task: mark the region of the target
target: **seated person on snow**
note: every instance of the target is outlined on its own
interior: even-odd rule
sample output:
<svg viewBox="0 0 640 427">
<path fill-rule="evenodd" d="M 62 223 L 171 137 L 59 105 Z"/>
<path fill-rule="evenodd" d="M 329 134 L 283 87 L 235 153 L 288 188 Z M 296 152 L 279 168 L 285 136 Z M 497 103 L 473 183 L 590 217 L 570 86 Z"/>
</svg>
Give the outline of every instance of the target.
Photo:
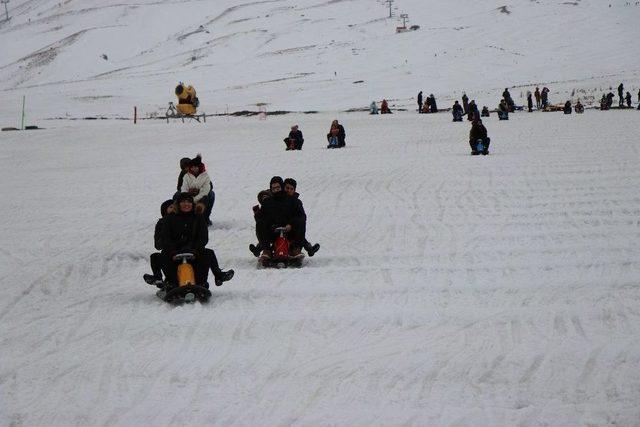
<svg viewBox="0 0 640 427">
<path fill-rule="evenodd" d="M 477 105 L 475 102 L 475 100 L 471 100 L 469 104 L 469 111 L 467 117 L 468 121 L 472 121 L 478 118 L 479 117 L 479 113 Z"/>
<path fill-rule="evenodd" d="M 499 120 L 508 120 L 508 115 L 509 111 L 508 106 L 505 100 L 504 99 L 500 101 L 497 112 L 498 114 Z"/>
<path fill-rule="evenodd" d="M 481 117 L 490 117 L 490 113 L 488 108 L 487 106 L 483 106 L 481 114 Z"/>
<path fill-rule="evenodd" d="M 452 109 L 453 121 L 462 121 L 463 112 L 463 107 L 459 104 L 457 100 L 453 104 Z"/>
<path fill-rule="evenodd" d="M 162 271 L 163 264 L 161 252 L 157 252 L 150 255 L 150 263 L 152 274 L 144 274 L 143 278 L 146 283 L 150 285 L 154 285 L 160 288 L 164 286 Z M 156 224 L 154 232 L 154 245 L 157 250 L 162 250 L 162 231 L 166 216 L 175 213 L 175 207 L 173 199 L 169 199 L 162 203 L 160 208 L 161 214 L 161 218 L 159 218 Z"/>
<path fill-rule="evenodd" d="M 257 223 L 263 217 L 262 210 L 262 205 L 266 199 L 271 197 L 271 190 L 263 190 L 258 193 L 257 197 L 258 201 L 258 205 L 254 205 L 252 208 L 254 214 L 254 218 Z M 262 249 L 259 241 L 256 245 L 250 243 L 249 248 L 256 258 L 259 256 Z M 257 226 L 256 228 L 256 237 L 257 235 Z"/>
<path fill-rule="evenodd" d="M 380 112 L 380 114 L 392 114 L 392 113 L 388 105 L 388 103 L 386 99 L 383 99 L 381 103 Z"/>
<path fill-rule="evenodd" d="M 161 232 L 163 269 L 165 273 L 168 288 L 172 288 L 178 285 L 177 280 L 177 266 L 179 262 L 172 259 L 176 255 L 182 253 L 192 253 L 196 258 L 191 262 L 194 266 L 195 279 L 197 286 L 208 287 L 207 278 L 209 267 L 209 260 L 205 252 L 205 247 L 208 242 L 208 231 L 206 221 L 203 216 L 195 214 L 195 205 L 193 197 L 188 193 L 184 192 L 179 194 L 177 198 L 177 208 L 175 213 L 165 217 Z"/>
<path fill-rule="evenodd" d="M 489 147 L 490 143 L 490 138 L 488 137 L 487 130 L 482 123 L 482 119 L 477 119 L 472 122 L 472 126 L 470 132 L 469 139 L 469 143 L 472 151 L 471 154 L 474 155 L 482 154 L 484 155 L 488 154 Z M 483 152 L 478 151 L 478 144 L 481 140 L 483 147 Z"/>
<path fill-rule="evenodd" d="M 298 125 L 291 126 L 291 130 L 287 138 L 283 138 L 286 146 L 286 150 L 301 150 L 304 140 L 302 132 L 299 129 Z"/>
<path fill-rule="evenodd" d="M 206 171 L 200 155 L 198 155 L 190 161 L 189 168 L 189 172 L 184 176 L 182 185 L 181 192 L 191 194 L 195 203 L 199 205 L 198 210 L 204 212 L 207 225 L 211 225 L 210 216 L 215 198 L 215 193 L 213 193 L 212 184 L 209 176 Z"/>
<path fill-rule="evenodd" d="M 290 256 L 296 256 L 300 254 L 302 245 L 301 232 L 304 220 L 303 215 L 294 199 L 285 195 L 283 189 L 284 183 L 282 178 L 278 176 L 274 176 L 270 181 L 270 185 L 271 197 L 264 200 L 261 210 L 260 218 L 256 220 L 256 232 L 260 246 L 263 250 L 261 256 L 268 258 L 272 257 L 271 248 L 277 236 L 276 228 L 283 227 L 287 233 L 287 238 L 290 242 Z"/>
<path fill-rule="evenodd" d="M 571 114 L 572 112 L 572 108 L 571 101 L 569 100 L 567 100 L 564 105 L 563 110 L 564 114 Z"/>
<path fill-rule="evenodd" d="M 297 184 L 296 180 L 292 178 L 286 178 L 284 181 L 284 191 L 287 196 L 293 198 L 298 205 L 298 210 L 302 213 L 303 217 L 303 221 L 300 232 L 300 239 L 301 239 L 303 248 L 306 250 L 309 256 L 313 256 L 320 248 L 320 245 L 317 243 L 313 245 L 307 241 L 306 236 L 306 223 L 307 219 L 302 202 L 299 198 L 299 193 L 296 192 Z"/>
<path fill-rule="evenodd" d="M 173 197 L 174 199 L 182 192 L 182 188 L 184 177 L 189 171 L 189 167 L 191 160 L 189 157 L 185 157 L 180 160 L 179 166 L 180 164 L 180 169 L 181 171 L 178 177 L 177 188 L 177 190 Z"/>
<path fill-rule="evenodd" d="M 574 108 L 575 112 L 578 114 L 584 113 L 584 107 L 581 103 L 580 100 L 578 100 L 575 105 Z"/>
<path fill-rule="evenodd" d="M 329 143 L 328 148 L 340 148 L 345 146 L 345 140 L 346 134 L 343 126 L 339 123 L 337 119 L 332 121 L 329 133 L 327 135 L 327 139 Z"/>
</svg>

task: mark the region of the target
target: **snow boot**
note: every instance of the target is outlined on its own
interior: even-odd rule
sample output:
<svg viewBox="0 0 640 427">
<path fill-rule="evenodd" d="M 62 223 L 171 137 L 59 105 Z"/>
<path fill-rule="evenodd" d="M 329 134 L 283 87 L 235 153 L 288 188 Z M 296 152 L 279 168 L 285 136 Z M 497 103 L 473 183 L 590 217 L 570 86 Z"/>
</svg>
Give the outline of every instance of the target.
<svg viewBox="0 0 640 427">
<path fill-rule="evenodd" d="M 261 251 L 260 244 L 257 245 L 251 244 L 250 243 L 249 248 L 250 250 L 255 257 L 259 257 Z"/>
<path fill-rule="evenodd" d="M 215 285 L 220 287 L 223 283 L 232 279 L 234 275 L 234 271 L 235 270 L 231 269 L 225 272 L 221 270 L 220 274 L 215 279 Z"/>
<path fill-rule="evenodd" d="M 309 242 L 305 242 L 304 247 L 310 257 L 314 256 L 315 253 L 320 249 L 320 245 L 317 243 L 313 245 L 312 246 Z"/>
<path fill-rule="evenodd" d="M 143 277 L 144 280 L 147 284 L 156 286 L 159 288 L 163 287 L 164 283 L 161 277 L 157 277 L 151 274 L 144 274 Z"/>
</svg>

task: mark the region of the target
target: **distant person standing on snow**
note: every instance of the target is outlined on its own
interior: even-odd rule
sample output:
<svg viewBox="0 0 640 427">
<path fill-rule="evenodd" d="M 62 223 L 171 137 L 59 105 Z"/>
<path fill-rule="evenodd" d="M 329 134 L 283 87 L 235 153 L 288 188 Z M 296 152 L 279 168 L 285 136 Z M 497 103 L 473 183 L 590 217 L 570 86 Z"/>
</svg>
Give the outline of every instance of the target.
<svg viewBox="0 0 640 427">
<path fill-rule="evenodd" d="M 528 111 L 531 112 L 533 107 L 532 95 L 531 91 L 527 91 L 527 97 Z"/>
<path fill-rule="evenodd" d="M 422 113 L 423 95 L 421 90 L 418 94 L 417 98 L 418 108 L 418 113 Z"/>
<path fill-rule="evenodd" d="M 619 83 L 621 84 L 618 86 L 619 104 L 620 107 L 623 107 L 623 94 L 624 90 L 623 83 Z"/>
<path fill-rule="evenodd" d="M 548 104 L 548 95 L 549 89 L 545 87 L 542 89 L 541 96 L 541 105 L 542 109 L 546 108 Z"/>
<path fill-rule="evenodd" d="M 436 100 L 433 94 L 430 94 L 430 109 L 432 113 L 437 113 L 438 111 Z"/>
<path fill-rule="evenodd" d="M 478 108 L 475 102 L 475 100 L 471 100 L 470 105 L 469 103 L 468 120 L 472 121 L 479 118 L 480 116 Z"/>
<path fill-rule="evenodd" d="M 462 104 L 464 112 L 464 115 L 468 115 L 469 113 L 469 99 L 465 92 L 463 92 L 462 99 Z M 640 91 L 639 93 L 639 98 L 640 96 Z"/>
<path fill-rule="evenodd" d="M 539 87 L 536 87 L 534 94 L 536 101 L 536 109 L 540 110 L 541 108 L 541 96 L 540 92 Z"/>
<path fill-rule="evenodd" d="M 630 93 L 631 92 L 627 92 L 625 97 L 626 103 L 628 108 L 631 108 L 632 98 L 632 97 Z"/>
</svg>

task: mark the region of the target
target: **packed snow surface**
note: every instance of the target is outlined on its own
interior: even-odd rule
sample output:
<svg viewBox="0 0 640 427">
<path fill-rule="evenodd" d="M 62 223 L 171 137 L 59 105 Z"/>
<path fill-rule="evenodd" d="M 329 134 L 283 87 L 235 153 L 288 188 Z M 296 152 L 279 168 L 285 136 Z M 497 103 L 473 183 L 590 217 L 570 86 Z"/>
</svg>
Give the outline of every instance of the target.
<svg viewBox="0 0 640 427">
<path fill-rule="evenodd" d="M 588 111 L 583 116 L 554 113 L 513 114 L 509 122 L 485 119 L 492 141 L 490 156 L 469 156 L 467 123 L 452 123 L 449 114 L 371 116 L 360 113 L 338 114 L 347 131 L 347 148 L 327 151 L 325 135 L 334 114 L 290 115 L 267 118 L 210 118 L 206 124 L 154 121 L 44 121 L 45 130 L 0 134 L 0 177 L 2 181 L 0 275 L 0 411 L 4 425 L 213 425 L 226 426 L 293 425 L 386 426 L 390 425 L 525 426 L 637 425 L 640 415 L 640 200 L 636 111 Z M 162 302 L 140 276 L 146 272 L 159 205 L 174 192 L 180 157 L 202 153 L 217 194 L 209 240 L 224 268 L 235 268 L 235 279 L 214 290 L 210 303 L 174 306 Z M 251 205 L 275 174 L 295 177 L 309 218 L 307 237 L 323 247 L 299 269 L 261 270 L 246 246 L 255 240 Z M 281 140 L 296 122 L 307 139 L 302 151 L 285 151 Z"/>
</svg>

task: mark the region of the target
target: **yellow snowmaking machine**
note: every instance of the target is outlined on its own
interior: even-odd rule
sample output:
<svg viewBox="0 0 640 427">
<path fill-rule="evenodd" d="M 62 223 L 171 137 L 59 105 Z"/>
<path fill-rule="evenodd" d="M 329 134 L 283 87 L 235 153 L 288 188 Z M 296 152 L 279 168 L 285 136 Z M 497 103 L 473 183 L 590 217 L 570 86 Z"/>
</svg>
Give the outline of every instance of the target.
<svg viewBox="0 0 640 427">
<path fill-rule="evenodd" d="M 196 114 L 199 106 L 199 101 L 194 87 L 180 82 L 175 89 L 175 94 L 178 99 L 178 103 L 174 106 L 173 102 L 169 102 L 169 108 L 167 109 L 166 116 L 167 122 L 169 122 L 169 118 L 181 118 L 183 122 L 185 117 L 190 119 L 194 119 L 199 122 L 200 120 L 200 116 Z M 206 123 L 206 116 L 203 112 L 201 116 Z"/>
</svg>

